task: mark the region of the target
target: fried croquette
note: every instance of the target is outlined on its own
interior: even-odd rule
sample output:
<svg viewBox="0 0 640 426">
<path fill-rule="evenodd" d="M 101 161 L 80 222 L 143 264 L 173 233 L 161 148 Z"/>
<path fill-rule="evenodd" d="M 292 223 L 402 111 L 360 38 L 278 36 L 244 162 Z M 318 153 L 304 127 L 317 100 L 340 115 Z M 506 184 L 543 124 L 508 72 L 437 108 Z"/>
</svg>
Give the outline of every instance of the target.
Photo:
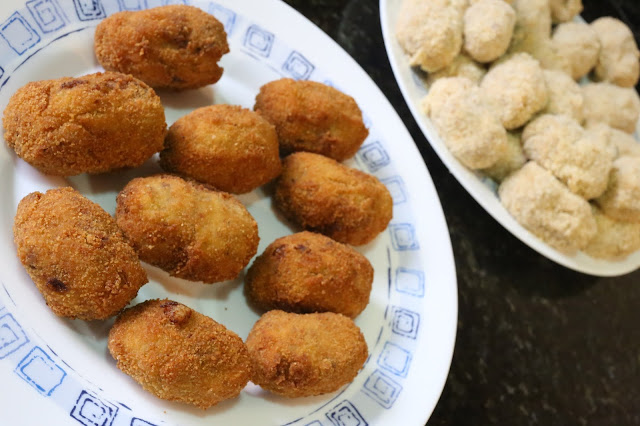
<svg viewBox="0 0 640 426">
<path fill-rule="evenodd" d="M 516 20 L 515 11 L 509 4 L 502 0 L 481 0 L 470 6 L 464 13 L 464 49 L 475 60 L 482 63 L 494 61 L 505 53 L 511 41 Z"/>
<path fill-rule="evenodd" d="M 343 165 L 329 158 L 312 153 L 300 152 L 286 157 L 283 162 L 283 172 L 276 182 L 275 205 L 288 219 L 307 230 L 324 234 L 337 241 L 353 245 L 362 245 L 371 241 L 386 228 L 392 217 L 392 198 L 386 187 L 374 176 Z"/>
<path fill-rule="evenodd" d="M 549 96 L 547 105 L 542 113 L 553 114 L 567 115 L 579 123 L 582 123 L 584 119 L 584 98 L 579 85 L 567 74 L 563 72 L 554 70 L 543 70 L 543 72 Z"/>
<path fill-rule="evenodd" d="M 32 82 L 22 87 L 11 97 L 5 110 L 3 120 L 5 140 L 18 156 L 44 173 L 59 176 L 69 176 L 84 173 L 101 173 L 124 167 L 138 167 L 154 154 L 162 149 L 166 128 L 164 111 L 160 99 L 150 87 L 133 77 L 119 73 L 105 72 L 74 78 L 67 77 L 58 79 Z"/>
<path fill-rule="evenodd" d="M 367 259 L 349 246 L 339 243 L 323 235 L 304 231 L 277 239 L 267 247 L 261 255 L 257 257 L 246 276 L 245 289 L 247 297 L 252 304 L 265 311 L 276 309 L 295 313 L 334 312 L 354 318 L 364 310 L 369 301 L 373 278 L 373 268 Z"/>
<path fill-rule="evenodd" d="M 508 176 L 499 187 L 500 200 L 510 214 L 524 227 L 554 248 L 564 253 L 571 254 L 580 249 L 584 248 L 595 235 L 597 231 L 597 226 L 588 202 L 572 192 L 555 178 L 550 172 L 542 168 L 535 161 L 530 161 L 519 170 Z"/>
<path fill-rule="evenodd" d="M 487 102 L 498 115 L 505 128 L 509 130 L 520 127 L 532 118 L 534 114 L 540 111 L 546 106 L 548 99 L 548 92 L 543 73 L 538 61 L 525 53 L 518 53 L 493 65 L 481 82 L 482 93 Z"/>
<path fill-rule="evenodd" d="M 449 65 L 460 52 L 463 42 L 463 12 L 462 8 L 453 7 L 442 1 L 404 0 L 396 24 L 396 36 L 400 45 L 409 58 L 410 66 L 418 66 L 427 72 L 435 72 Z"/>
<path fill-rule="evenodd" d="M 604 214 L 613 219 L 625 222 L 629 222 L 640 223 L 640 157 L 623 156 L 614 161 L 608 186 L 604 194 L 596 200 Z"/>
<path fill-rule="evenodd" d="M 607 140 L 595 136 L 587 132 L 573 119 L 565 115 L 559 115 L 543 114 L 527 124 L 522 135 L 524 152 L 528 158 L 534 160 L 541 166 L 548 170 L 568 187 L 571 191 L 588 200 L 600 196 L 606 189 L 612 165 L 613 157 Z"/>
<path fill-rule="evenodd" d="M 170 127 L 165 140 L 165 148 L 160 154 L 160 165 L 165 171 L 181 174 L 212 186 L 219 190 L 234 193 L 246 193 L 268 182 L 277 176 L 281 169 L 278 140 L 274 126 L 258 114 L 238 106 L 224 105 L 213 105 L 197 109 L 179 119 Z"/>
<path fill-rule="evenodd" d="M 583 10 L 582 0 L 549 0 L 551 11 L 552 21 L 555 23 L 560 23 L 570 21 Z"/>
<path fill-rule="evenodd" d="M 302 151 L 317 153 L 341 161 L 351 158 L 358 150 L 368 135 L 368 131 L 363 122 L 362 112 L 353 98 L 330 86 L 317 82 L 296 80 L 284 78 L 264 84 L 256 97 L 254 110 L 275 126 L 279 141 L 281 154 L 286 155 L 293 152 Z"/>
<path fill-rule="evenodd" d="M 622 87 L 632 87 L 637 84 L 640 74 L 640 64 L 639 60 L 640 54 L 632 32 L 624 23 L 617 19 L 610 17 L 602 17 L 592 22 L 591 27 L 596 33 L 601 45 L 599 57 L 595 69 L 595 75 L 598 80 L 607 81 Z"/>
<path fill-rule="evenodd" d="M 194 405 L 202 409 L 206 409 L 224 400 L 237 397 L 250 379 L 250 361 L 247 349 L 240 337 L 212 319 L 180 303 L 166 300 L 149 300 L 126 310 L 119 315 L 109 333 L 108 348 L 119 369 L 130 376 L 146 390 L 159 398 Z"/>
<path fill-rule="evenodd" d="M 467 55 L 461 52 L 447 67 L 427 75 L 426 80 L 427 85 L 432 86 L 439 78 L 454 77 L 464 77 L 470 80 L 475 84 L 479 84 L 479 83 L 486 73 L 484 66 L 476 62 Z"/>
<path fill-rule="evenodd" d="M 567 22 L 558 25 L 553 32 L 552 41 L 559 54 L 567 59 L 569 66 L 568 72 L 574 80 L 578 80 L 590 72 L 596 66 L 600 52 L 600 42 L 596 33 L 591 26 L 583 22 Z"/>
<path fill-rule="evenodd" d="M 589 255 L 595 258 L 611 260 L 620 260 L 639 249 L 640 249 L 640 223 L 631 223 L 618 221 L 610 218 L 604 214 L 597 208 L 593 207 L 594 216 L 597 224 L 598 231 L 596 235 L 583 250 Z"/>
<path fill-rule="evenodd" d="M 142 260 L 167 271 L 170 275 L 189 280 L 210 283 L 234 279 L 256 253 L 259 241 L 257 223 L 243 205 L 230 194 L 215 191 L 194 182 L 170 175 L 157 175 L 151 177 L 137 178 L 128 183 L 117 197 L 116 220 Z"/>
<path fill-rule="evenodd" d="M 520 133 L 507 132 L 507 147 L 505 152 L 498 159 L 495 164 L 488 168 L 480 170 L 485 174 L 497 182 L 502 182 L 508 175 L 522 167 L 527 161 L 523 151 Z"/>
<path fill-rule="evenodd" d="M 640 114 L 640 98 L 634 88 L 623 88 L 616 85 L 605 82 L 599 83 L 590 83 L 581 87 L 584 99 L 584 113 L 586 124 L 593 123 L 602 122 L 610 126 L 624 131 L 630 133 L 634 133 Z"/>
<path fill-rule="evenodd" d="M 119 71 L 136 77 L 155 88 L 190 89 L 202 87 L 216 82 L 221 78 L 223 70 L 218 64 L 222 56 L 229 52 L 226 33 L 222 24 L 213 16 L 195 7 L 183 5 L 167 5 L 146 10 L 118 12 L 106 18 L 96 27 L 94 43 L 94 48 L 97 59 L 106 70 Z"/>
<path fill-rule="evenodd" d="M 506 132 L 494 110 L 490 109 L 483 97 L 480 89 L 469 80 L 461 77 L 454 77 L 440 79 L 434 83 L 429 92 L 422 102 L 424 113 L 429 116 L 448 149 L 463 165 L 472 169 L 478 169 L 490 167 L 506 152 L 507 139 Z"/>
<path fill-rule="evenodd" d="M 18 257 L 48 305 L 56 315 L 73 319 L 77 318 L 85 320 L 106 319 L 118 313 L 135 297 L 140 287 L 147 282 L 147 277 L 133 248 L 128 244 L 113 218 L 98 205 L 87 199 L 70 187 L 49 190 L 45 193 L 35 192 L 24 197 L 19 203 L 14 223 L 14 236 Z"/>
<path fill-rule="evenodd" d="M 287 313 L 277 310 L 273 310 L 266 313 L 258 320 L 249 334 L 246 343 L 251 361 L 252 371 L 251 381 L 269 391 L 287 397 L 303 397 L 324 394 L 335 391 L 355 378 L 368 356 L 368 348 L 361 331 L 350 318 L 336 313 L 321 313 L 303 314 Z"/>
</svg>

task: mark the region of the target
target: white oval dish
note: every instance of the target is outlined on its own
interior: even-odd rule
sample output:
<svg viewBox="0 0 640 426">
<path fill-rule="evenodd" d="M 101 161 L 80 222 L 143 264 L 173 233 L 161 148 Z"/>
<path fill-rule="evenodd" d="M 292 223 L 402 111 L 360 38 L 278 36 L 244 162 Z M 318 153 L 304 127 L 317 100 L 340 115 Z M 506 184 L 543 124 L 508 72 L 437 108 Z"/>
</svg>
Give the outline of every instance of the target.
<svg viewBox="0 0 640 426">
<path fill-rule="evenodd" d="M 251 384 L 235 400 L 227 401 L 205 411 L 153 397 L 117 368 L 106 347 L 106 337 L 113 320 L 88 322 L 58 318 L 47 307 L 14 253 L 12 226 L 17 202 L 28 193 L 70 184 L 113 214 L 116 194 L 131 178 L 159 172 L 156 157 L 137 169 L 96 176 L 82 175 L 66 179 L 45 176 L 15 156 L 4 142 L 0 148 L 0 173 L 4 187 L 0 211 L 0 287 L 0 381 L 4 390 L 0 403 L 3 424 L 78 424 L 111 426 L 165 424 L 294 424 L 298 425 L 391 424 L 423 425 L 434 408 L 446 380 L 454 346 L 457 317 L 457 292 L 454 262 L 446 223 L 432 182 L 411 137 L 388 101 L 366 74 L 337 44 L 294 10 L 279 1 L 188 1 L 217 16 L 227 28 L 231 52 L 221 60 L 226 72 L 218 84 L 191 92 L 160 92 L 169 124 L 194 108 L 214 103 L 229 103 L 251 108 L 260 85 L 283 76 L 328 82 L 353 96 L 362 108 L 371 134 L 357 155 L 348 164 L 374 174 L 388 186 L 394 198 L 394 218 L 388 229 L 370 244 L 357 248 L 374 264 L 375 274 L 370 306 L 356 319 L 369 345 L 370 358 L 353 383 L 332 394 L 304 399 L 287 399 L 272 395 Z M 4 109 L 11 94 L 29 81 L 81 75 L 100 70 L 93 54 L 93 30 L 101 19 L 120 10 L 133 10 L 177 2 L 165 0 L 11 0 L 0 3 L 0 108 Z M 150 282 L 142 288 L 133 303 L 167 296 L 210 316 L 245 338 L 260 314 L 248 308 L 242 292 L 242 275 L 236 280 L 209 286 L 173 278 L 161 270 L 145 265 Z M 296 231 L 274 213 L 266 187 L 239 197 L 259 223 L 260 254 L 273 239 Z"/>
<path fill-rule="evenodd" d="M 554 249 L 527 230 L 514 219 L 501 204 L 497 194 L 497 188 L 492 180 L 470 170 L 462 165 L 449 151 L 435 129 L 431 121 L 420 109 L 420 101 L 428 92 L 421 80 L 412 70 L 408 61 L 395 37 L 395 24 L 402 0 L 380 0 L 380 15 L 383 37 L 388 57 L 395 77 L 407 104 L 425 137 L 444 164 L 466 190 L 491 216 L 516 237 L 541 254 L 561 265 L 577 271 L 597 276 L 619 276 L 633 271 L 640 267 L 640 250 L 620 261 L 610 261 L 595 259 L 581 252 L 571 256 Z"/>
</svg>

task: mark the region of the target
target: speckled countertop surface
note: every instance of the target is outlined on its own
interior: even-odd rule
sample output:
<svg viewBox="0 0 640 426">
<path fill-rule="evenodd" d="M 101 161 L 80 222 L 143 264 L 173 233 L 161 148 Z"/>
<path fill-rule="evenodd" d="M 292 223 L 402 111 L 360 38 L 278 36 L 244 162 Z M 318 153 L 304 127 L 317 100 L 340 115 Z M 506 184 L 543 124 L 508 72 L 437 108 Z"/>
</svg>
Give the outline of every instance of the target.
<svg viewBox="0 0 640 426">
<path fill-rule="evenodd" d="M 399 91 L 386 56 L 380 28 L 378 0 L 286 0 L 338 42 L 369 74 L 394 106 L 418 145 L 437 189 L 447 219 L 457 266 L 459 293 L 458 333 L 451 370 L 441 398 L 428 425 L 635 425 L 640 424 L 640 271 L 618 278 L 598 278 L 580 274 L 557 265 L 526 246 L 505 230 L 472 199 L 443 165 L 415 123 Z M 640 0 L 583 0 L 585 7 L 584 17 L 589 21 L 604 15 L 617 16 L 628 23 L 640 40 Z"/>
</svg>

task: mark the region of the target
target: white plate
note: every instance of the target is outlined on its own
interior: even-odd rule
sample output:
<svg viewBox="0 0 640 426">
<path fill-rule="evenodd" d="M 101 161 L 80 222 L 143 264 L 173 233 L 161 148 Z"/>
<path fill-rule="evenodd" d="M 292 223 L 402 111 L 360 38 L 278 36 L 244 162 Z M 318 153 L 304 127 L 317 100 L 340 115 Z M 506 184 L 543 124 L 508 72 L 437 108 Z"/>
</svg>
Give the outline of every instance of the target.
<svg viewBox="0 0 640 426">
<path fill-rule="evenodd" d="M 535 250 L 550 259 L 566 267 L 585 273 L 598 276 L 616 276 L 628 273 L 640 267 L 640 251 L 634 253 L 621 261 L 614 262 L 594 259 L 581 252 L 573 256 L 569 256 L 554 249 L 524 228 L 507 212 L 498 199 L 496 185 L 492 180 L 470 170 L 463 166 L 449 151 L 437 133 L 431 121 L 420 109 L 420 100 L 428 93 L 424 84 L 412 70 L 408 61 L 395 37 L 395 24 L 402 0 L 380 0 L 380 14 L 383 37 L 388 56 L 396 79 L 406 102 L 426 138 L 445 165 L 467 191 L 490 215 L 515 236 Z"/>
<path fill-rule="evenodd" d="M 223 58 L 224 76 L 218 84 L 186 93 L 161 93 L 169 124 L 192 109 L 215 102 L 252 106 L 260 85 L 283 76 L 327 82 L 353 95 L 363 109 L 371 134 L 351 164 L 382 179 L 394 196 L 394 220 L 374 242 L 358 249 L 374 264 L 375 274 L 371 303 L 357 319 L 369 346 L 370 358 L 354 382 L 334 394 L 294 400 L 271 395 L 250 383 L 240 396 L 205 411 L 155 398 L 117 369 L 106 348 L 106 337 L 113 320 L 88 322 L 58 318 L 50 311 L 16 257 L 12 234 L 13 219 L 18 201 L 29 192 L 70 184 L 113 214 L 116 194 L 130 178 L 157 172 L 156 158 L 134 171 L 90 177 L 83 175 L 69 179 L 46 177 L 18 158 L 2 143 L 0 150 L 0 177 L 3 184 L 0 208 L 0 252 L 2 256 L 0 300 L 0 423 L 10 425 L 77 424 L 105 426 L 163 424 L 281 424 L 312 425 L 390 424 L 423 425 L 436 405 L 447 375 L 454 345 L 457 314 L 457 295 L 454 263 L 446 223 L 430 177 L 405 127 L 381 92 L 356 63 L 327 36 L 287 5 L 276 0 L 201 2 L 189 2 L 214 14 L 226 25 L 232 52 Z M 115 12 L 166 4 L 168 0 L 4 0 L 0 5 L 0 108 L 4 109 L 11 94 L 28 81 L 85 74 L 100 69 L 92 52 L 93 31 L 99 20 Z M 212 317 L 245 338 L 259 315 L 247 307 L 242 291 L 242 279 L 209 286 L 171 278 L 161 270 L 145 265 L 151 282 L 142 288 L 134 303 L 153 298 L 170 297 Z M 259 222 L 260 252 L 277 237 L 294 231 L 276 217 L 267 194 L 260 189 L 239 198 Z"/>
</svg>

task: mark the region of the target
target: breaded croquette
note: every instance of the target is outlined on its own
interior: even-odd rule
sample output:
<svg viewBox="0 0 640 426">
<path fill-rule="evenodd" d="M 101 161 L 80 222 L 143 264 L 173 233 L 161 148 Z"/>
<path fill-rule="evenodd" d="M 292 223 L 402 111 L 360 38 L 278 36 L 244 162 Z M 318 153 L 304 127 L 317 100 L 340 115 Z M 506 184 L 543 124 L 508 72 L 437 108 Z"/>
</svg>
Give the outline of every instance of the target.
<svg viewBox="0 0 640 426">
<path fill-rule="evenodd" d="M 256 97 L 254 110 L 275 126 L 279 141 L 281 154 L 285 155 L 299 151 L 313 152 L 341 161 L 351 158 L 357 151 L 368 135 L 368 131 L 363 122 L 362 112 L 353 98 L 330 86 L 317 82 L 296 80 L 284 78 L 264 84 Z"/>
<path fill-rule="evenodd" d="M 551 11 L 552 21 L 555 23 L 559 23 L 566 22 L 570 21 L 583 10 L 582 0 L 549 0 Z"/>
<path fill-rule="evenodd" d="M 596 201 L 603 213 L 613 219 L 626 222 L 640 222 L 640 157 L 622 156 L 614 161 L 608 186 L 605 192 Z"/>
<path fill-rule="evenodd" d="M 574 194 L 548 171 L 539 166 L 536 162 L 530 161 L 519 170 L 508 176 L 499 187 L 500 200 L 508 212 L 524 227 L 554 248 L 570 255 L 585 247 L 596 234 L 597 228 L 589 203 L 578 195 Z"/>
<path fill-rule="evenodd" d="M 250 378 L 250 362 L 247 349 L 240 337 L 212 319 L 182 304 L 166 299 L 162 300 L 149 300 L 126 310 L 119 315 L 109 334 L 108 347 L 120 370 L 129 375 L 145 389 L 159 398 L 194 405 L 202 409 L 208 408 L 224 400 L 237 397 Z"/>
<path fill-rule="evenodd" d="M 277 239 L 267 247 L 261 255 L 257 257 L 247 274 L 245 280 L 245 290 L 247 297 L 252 304 L 266 311 L 276 309 L 297 313 L 328 312 L 340 313 L 353 318 L 362 312 L 368 304 L 373 280 L 373 268 L 367 258 L 348 246 L 337 242 L 323 235 L 309 232 L 302 232 Z"/>
<path fill-rule="evenodd" d="M 184 5 L 168 5 L 147 10 L 118 12 L 106 18 L 96 27 L 94 45 L 96 56 L 101 65 L 107 70 L 118 71 L 132 75 L 155 88 L 193 89 L 217 82 L 222 77 L 223 69 L 217 64 L 222 56 L 229 52 L 226 34 L 222 23 L 213 16 L 195 7 Z"/>
<path fill-rule="evenodd" d="M 58 79 L 33 82 L 21 87 L 11 98 L 4 112 L 3 123 L 5 131 L 4 138 L 19 157 L 46 174 L 68 176 L 84 173 L 101 173 L 124 167 L 138 167 L 162 148 L 166 127 L 164 111 L 160 99 L 150 87 L 133 77 L 119 73 L 105 72 L 74 78 L 67 77 Z"/>
<path fill-rule="evenodd" d="M 128 183 L 117 197 L 116 220 L 142 260 L 159 267 L 171 275 L 189 280 L 210 283 L 234 279 L 256 253 L 259 240 L 256 222 L 243 205 L 230 194 L 214 191 L 200 184 L 170 175 L 157 175 L 151 177 L 137 178 Z"/>
<path fill-rule="evenodd" d="M 449 77 L 463 77 L 469 79 L 475 84 L 478 84 L 487 72 L 483 65 L 476 62 L 467 55 L 461 52 L 447 67 L 441 69 L 437 72 L 429 73 L 426 78 L 427 85 L 431 86 L 439 79 Z"/>
<path fill-rule="evenodd" d="M 545 80 L 549 96 L 548 104 L 541 113 L 567 115 L 579 123 L 582 123 L 584 119 L 584 98 L 579 85 L 567 74 L 563 72 L 554 70 L 543 70 Z"/>
<path fill-rule="evenodd" d="M 640 75 L 640 64 L 639 60 L 640 54 L 632 31 L 620 20 L 610 17 L 602 17 L 592 22 L 591 27 L 595 32 L 600 42 L 601 47 L 599 57 L 595 69 L 595 75 L 597 79 L 610 82 L 619 86 L 633 88 L 638 82 Z"/>
<path fill-rule="evenodd" d="M 462 164 L 471 169 L 480 169 L 493 166 L 503 156 L 507 149 L 507 140 L 506 131 L 497 115 L 485 101 L 480 89 L 469 80 L 463 77 L 439 78 L 432 86 L 429 92 L 422 102 L 422 106 L 426 115 L 430 117 L 448 149 Z"/>
<path fill-rule="evenodd" d="M 238 106 L 224 105 L 214 105 L 197 109 L 179 119 L 170 127 L 165 142 L 165 148 L 160 154 L 160 164 L 164 170 L 181 174 L 212 186 L 219 190 L 234 193 L 246 193 L 270 181 L 280 173 L 281 167 L 278 140 L 274 126 L 256 113 Z"/>
<path fill-rule="evenodd" d="M 140 287 L 147 282 L 147 277 L 133 248 L 128 244 L 113 218 L 98 205 L 87 199 L 70 187 L 48 190 L 45 194 L 36 191 L 23 198 L 18 206 L 14 224 L 14 238 L 19 259 L 43 296 L 48 306 L 59 316 L 88 320 L 105 319 L 117 314 L 135 297 Z"/>
<path fill-rule="evenodd" d="M 474 60 L 484 63 L 494 61 L 506 52 L 511 40 L 516 20 L 515 10 L 503 0 L 481 0 L 470 6 L 464 13 L 464 49 Z"/>
<path fill-rule="evenodd" d="M 251 361 L 252 373 L 251 381 L 272 392 L 287 397 L 300 397 L 324 394 L 335 391 L 354 379 L 368 357 L 367 345 L 360 330 L 350 318 L 339 314 L 330 313 L 297 314 L 274 310 L 266 313 L 258 320 L 249 334 L 246 342 Z"/>
<path fill-rule="evenodd" d="M 583 22 L 567 22 L 558 25 L 554 30 L 552 40 L 555 47 L 560 55 L 566 58 L 569 65 L 568 72 L 574 80 L 578 80 L 590 72 L 597 63 L 600 52 L 600 42 L 595 32 L 591 26 Z"/>
<path fill-rule="evenodd" d="M 584 99 L 584 113 L 586 124 L 601 122 L 613 127 L 629 133 L 634 133 L 640 114 L 640 99 L 637 92 L 634 88 L 625 88 L 605 82 L 598 83 L 589 83 L 581 87 Z"/>
<path fill-rule="evenodd" d="M 527 161 L 522 148 L 521 133 L 507 132 L 507 143 L 506 150 L 501 157 L 499 157 L 495 164 L 488 168 L 480 170 L 485 174 L 497 182 L 502 182 L 508 175 L 522 167 Z"/>
<path fill-rule="evenodd" d="M 611 260 L 620 260 L 639 249 L 640 249 L 640 223 L 623 222 L 612 219 L 607 216 L 594 206 L 593 211 L 598 230 L 596 235 L 583 250 L 589 255 L 595 258 Z"/>
<path fill-rule="evenodd" d="M 283 162 L 283 172 L 276 182 L 275 203 L 277 208 L 290 220 L 305 229 L 324 234 L 339 242 L 355 245 L 362 245 L 371 241 L 386 228 L 392 217 L 392 198 L 386 187 L 374 176 L 343 165 L 329 158 L 312 153 L 300 152 L 286 157 Z"/>
</svg>

